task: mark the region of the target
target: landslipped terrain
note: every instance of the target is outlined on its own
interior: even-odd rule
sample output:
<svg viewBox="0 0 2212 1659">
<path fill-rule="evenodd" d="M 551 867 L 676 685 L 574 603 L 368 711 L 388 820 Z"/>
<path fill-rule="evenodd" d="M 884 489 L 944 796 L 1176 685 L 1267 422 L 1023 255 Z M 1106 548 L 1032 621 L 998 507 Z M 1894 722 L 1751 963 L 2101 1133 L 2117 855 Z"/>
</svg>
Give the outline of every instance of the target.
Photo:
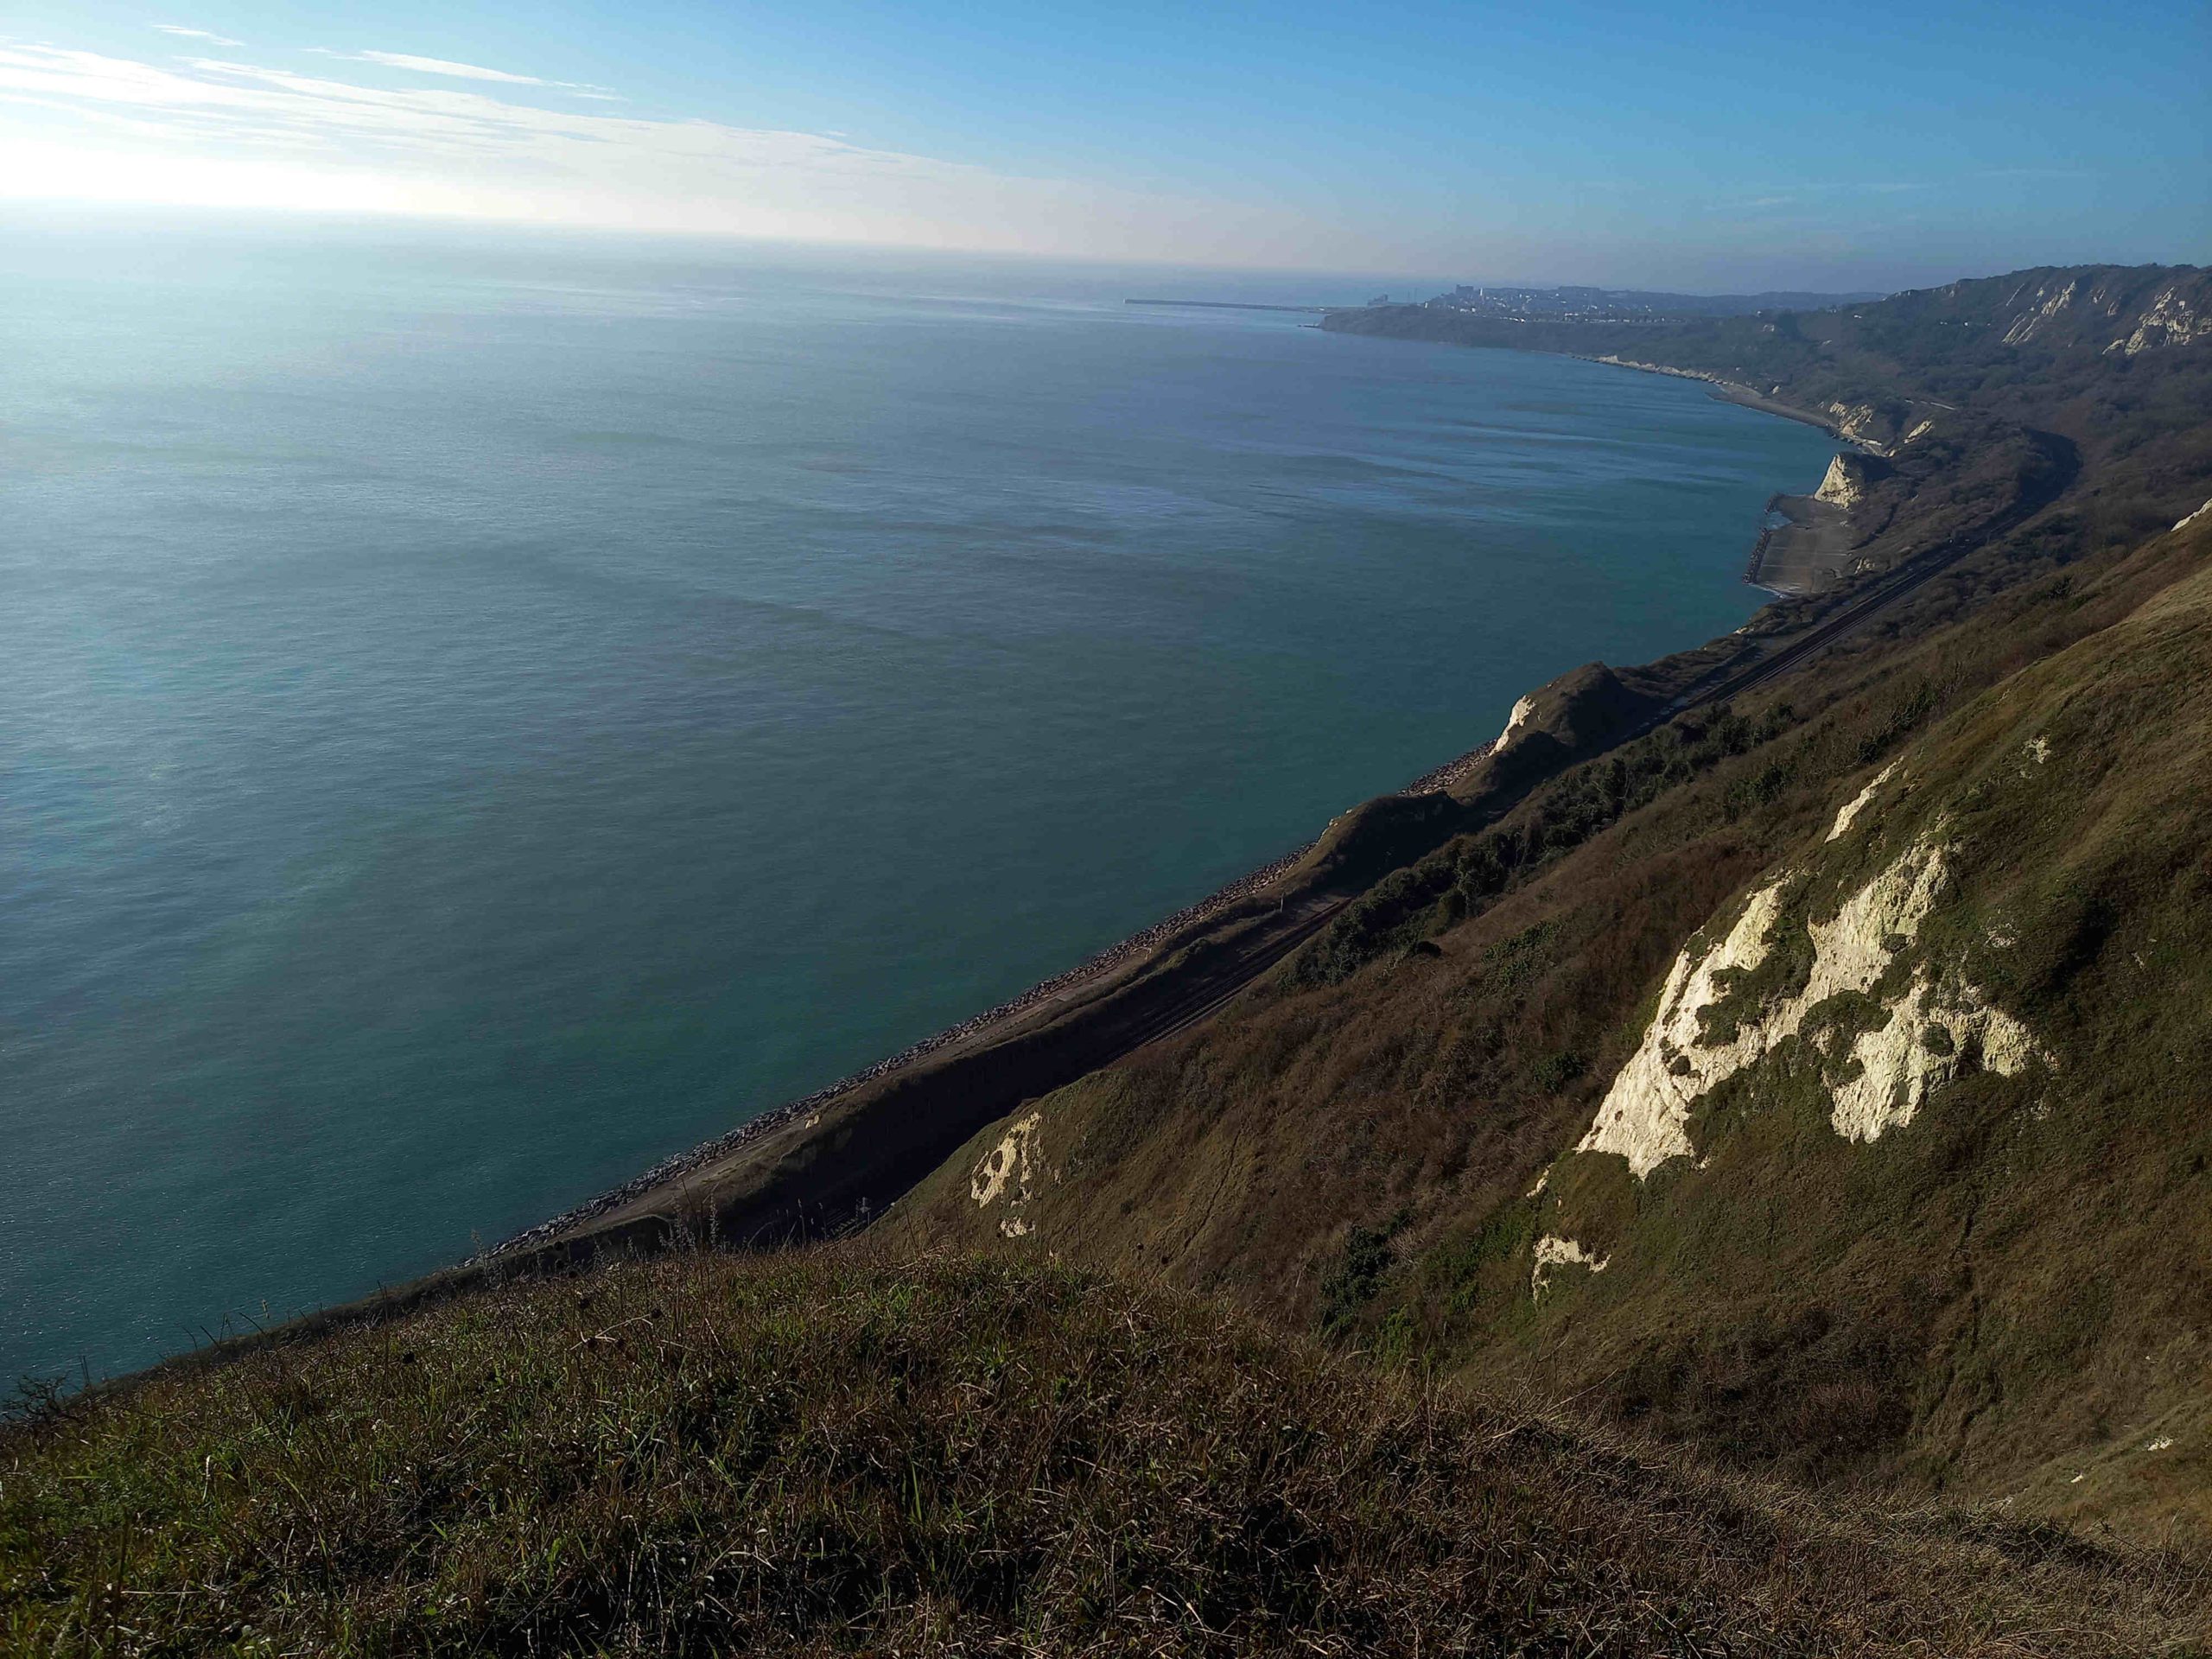
<svg viewBox="0 0 2212 1659">
<path fill-rule="evenodd" d="M 1850 444 L 1822 490 L 1850 555 L 1736 634 L 1653 665 L 1583 668 L 1524 697 L 1500 736 L 1331 824 L 1309 850 L 1029 997 L 443 1276 L 76 1399 L 36 1397 L 0 1446 L 0 1630 L 30 1649 L 902 1650 L 2114 1653 L 2212 1652 L 2212 278 L 2196 270 L 2036 271 L 1841 308 L 1649 326 L 1497 321 L 1417 306 L 1332 315 L 1332 329 L 1627 359 L 1823 420 Z"/>
</svg>

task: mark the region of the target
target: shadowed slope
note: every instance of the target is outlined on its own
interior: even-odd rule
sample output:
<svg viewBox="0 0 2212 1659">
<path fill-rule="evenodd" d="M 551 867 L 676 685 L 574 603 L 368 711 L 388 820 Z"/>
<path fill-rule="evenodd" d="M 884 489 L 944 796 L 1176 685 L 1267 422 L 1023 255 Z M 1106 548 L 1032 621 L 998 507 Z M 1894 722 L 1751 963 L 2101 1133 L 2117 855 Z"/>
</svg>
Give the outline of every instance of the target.
<svg viewBox="0 0 2212 1659">
<path fill-rule="evenodd" d="M 226 1364 L 162 1374 L 0 1440 L 0 1637 L 12 1651 L 445 1653 L 1023 1652 L 1649 1655 L 2152 1652 L 2190 1632 L 2186 1563 L 2104 1554 L 1987 1522 L 1811 1508 L 1527 1418 L 1365 1374 L 1205 1306 L 1049 1267 L 941 1258 L 899 1267 L 846 1249 L 766 1260 L 688 1256 L 473 1295 L 425 1315 L 264 1348 Z"/>
</svg>

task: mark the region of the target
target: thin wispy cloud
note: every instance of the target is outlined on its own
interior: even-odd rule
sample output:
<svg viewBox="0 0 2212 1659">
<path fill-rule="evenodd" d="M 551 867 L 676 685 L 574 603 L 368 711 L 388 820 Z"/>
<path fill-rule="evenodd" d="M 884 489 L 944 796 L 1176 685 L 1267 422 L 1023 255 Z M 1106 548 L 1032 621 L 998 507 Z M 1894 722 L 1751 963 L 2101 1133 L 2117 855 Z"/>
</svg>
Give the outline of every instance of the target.
<svg viewBox="0 0 2212 1659">
<path fill-rule="evenodd" d="M 1891 196 L 1932 189 L 1937 187 L 1929 181 L 1848 181 L 1789 185 L 1757 195 L 1714 204 L 1715 210 L 1723 213 L 1764 213 L 1787 207 L 1812 207 L 1842 198 Z"/>
<path fill-rule="evenodd" d="M 235 48 L 244 45 L 242 41 L 196 28 L 167 24 L 156 24 L 152 27 L 157 31 L 175 36 L 194 40 L 217 46 Z"/>
<path fill-rule="evenodd" d="M 568 90 L 601 99 L 613 99 L 606 89 L 591 84 L 559 80 L 433 57 L 377 50 L 343 52 L 332 48 L 315 47 L 305 50 L 344 60 L 369 63 L 421 74 L 482 82 Z"/>
<path fill-rule="evenodd" d="M 480 64 L 457 64 L 450 58 L 420 58 L 410 51 L 338 51 L 331 47 L 308 47 L 308 51 L 353 64 L 383 64 L 384 68 L 404 68 L 415 75 L 443 75 L 450 79 L 487 79 L 511 86 L 552 86 L 569 93 L 618 104 L 622 101 L 603 86 L 594 86 L 587 79 L 546 79 L 543 75 L 516 75 L 505 68 L 486 68 Z"/>
<path fill-rule="evenodd" d="M 539 77 L 511 73 L 493 68 L 417 55 L 372 50 L 365 50 L 352 55 L 358 60 L 371 62 L 422 73 L 467 79 L 531 86 L 564 85 L 569 83 L 551 83 Z"/>
<path fill-rule="evenodd" d="M 1090 182 L 1015 175 L 915 154 L 874 149 L 823 134 L 549 106 L 531 99 L 558 86 L 507 70 L 442 76 L 467 86 L 393 88 L 212 56 L 161 65 L 41 44 L 0 41 L 0 194 L 397 212 L 822 240 L 1046 251 L 1090 245 L 1142 257 L 1188 252 L 1214 238 L 1224 251 L 1310 240 L 1313 226 L 1293 214 L 1150 194 Z M 400 53 L 354 56 L 388 67 L 446 61 Z"/>
</svg>

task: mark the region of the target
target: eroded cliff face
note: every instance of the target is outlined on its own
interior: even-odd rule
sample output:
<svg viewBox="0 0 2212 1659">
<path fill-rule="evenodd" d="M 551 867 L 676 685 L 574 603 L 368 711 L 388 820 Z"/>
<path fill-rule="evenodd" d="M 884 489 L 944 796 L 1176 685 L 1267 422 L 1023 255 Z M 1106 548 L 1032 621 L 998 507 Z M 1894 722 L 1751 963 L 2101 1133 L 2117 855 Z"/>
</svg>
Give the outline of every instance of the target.
<svg viewBox="0 0 2212 1659">
<path fill-rule="evenodd" d="M 2082 287 L 2078 279 L 2071 278 L 2037 285 L 2032 290 L 2007 302 L 2008 308 L 2018 308 L 2003 337 L 2005 345 L 2018 345 L 2031 341 L 2044 332 L 2072 305 Z"/>
<path fill-rule="evenodd" d="M 1954 731 L 1839 791 L 1822 834 L 1725 902 L 1675 956 L 1580 1135 L 1522 1202 L 1528 1239 L 1516 1301 L 1553 1348 L 1543 1365 L 1593 1377 L 1624 1368 L 1633 1413 L 1794 1458 L 1828 1424 L 1840 1444 L 1913 1443 L 1955 1466 L 1979 1466 L 2008 1503 L 2075 1516 L 2189 1514 L 2212 1526 L 2212 1309 L 2186 1261 L 2212 1212 L 2212 1100 L 2194 1069 L 2212 1060 L 2212 982 L 2196 953 L 2212 948 L 2212 866 L 2198 842 L 2212 803 L 2212 527 L 2198 522 L 2158 540 L 2192 571 L 2095 644 L 2024 673 Z M 1789 1423 L 1786 1433 L 1747 1425 L 1751 1401 Z"/>
<path fill-rule="evenodd" d="M 1517 699 L 1490 753 L 1499 757 L 1532 745 L 1559 753 L 1593 753 L 1617 739 L 1621 730 L 1650 713 L 1654 699 L 1634 691 L 1606 664 L 1592 662 L 1562 675 Z"/>
<path fill-rule="evenodd" d="M 2082 270 L 2028 272 L 2028 281 L 2007 281 L 1995 306 L 2004 345 L 2037 345 L 2054 349 L 2086 348 L 2132 359 L 2142 353 L 2189 346 L 2212 338 L 2212 286 L 2202 270 L 2159 270 L 2156 268 L 2092 268 Z M 1978 284 L 1957 284 L 1939 292 L 1955 297 L 1969 294 Z"/>
<path fill-rule="evenodd" d="M 2163 288 L 2140 315 L 2133 332 L 2107 346 L 2107 352 L 2118 351 L 2131 358 L 2148 350 L 2183 346 L 2212 339 L 2212 313 L 2186 295 L 2179 283 Z"/>
<path fill-rule="evenodd" d="M 1859 481 L 1847 466 L 1845 457 L 1840 454 L 1834 457 L 1814 496 L 1814 499 L 1847 508 L 1860 497 Z"/>
<path fill-rule="evenodd" d="M 1507 722 L 1492 745 L 1493 753 L 1502 753 L 1512 743 L 1516 734 L 1531 722 L 1537 712 L 1533 696 L 1525 695 L 1516 700 L 1510 714 Z"/>
<path fill-rule="evenodd" d="M 1884 463 L 1859 455 L 1840 454 L 1834 457 L 1813 499 L 1848 510 L 1864 503 L 1872 484 L 1880 477 L 1888 475 L 1891 469 Z M 1910 435 L 1916 438 L 1926 431 L 1929 423 L 1924 423 Z"/>
<path fill-rule="evenodd" d="M 1897 423 L 1891 413 L 1871 403 L 1849 403 L 1836 399 L 1824 405 L 1839 435 L 1877 455 L 1888 455 L 1897 435 Z"/>
<path fill-rule="evenodd" d="M 1802 918 L 1809 874 L 1786 871 L 1756 889 L 1716 944 L 1701 935 L 1677 957 L 1639 1046 L 1615 1078 L 1576 1153 L 1620 1155 L 1640 1181 L 1669 1159 L 1694 1156 L 1691 1117 L 1713 1091 L 1793 1039 L 1801 1039 L 1828 1094 L 1830 1124 L 1843 1139 L 1865 1143 L 1911 1122 L 1932 1090 L 1972 1066 L 2012 1077 L 2044 1053 L 2025 1026 L 1997 1007 L 1956 966 L 1916 949 L 1923 921 L 1950 889 L 1949 848 L 1937 834 L 1914 842 L 1824 919 Z M 1878 784 L 1840 810 L 1830 844 L 1863 812 Z"/>
</svg>

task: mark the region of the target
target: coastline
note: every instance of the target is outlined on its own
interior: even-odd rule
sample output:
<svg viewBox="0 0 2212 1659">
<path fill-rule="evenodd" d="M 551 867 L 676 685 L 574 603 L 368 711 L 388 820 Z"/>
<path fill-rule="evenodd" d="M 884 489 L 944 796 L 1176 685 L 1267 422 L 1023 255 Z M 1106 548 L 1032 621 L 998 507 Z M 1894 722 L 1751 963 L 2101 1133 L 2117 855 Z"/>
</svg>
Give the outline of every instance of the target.
<svg viewBox="0 0 2212 1659">
<path fill-rule="evenodd" d="M 1134 980 L 1159 958 L 1161 947 L 1217 920 L 1281 882 L 1324 848 L 1343 822 L 1369 803 L 1354 803 L 1302 845 L 1018 994 L 804 1096 L 773 1107 L 718 1135 L 669 1155 L 633 1177 L 500 1241 L 456 1264 L 464 1268 L 501 1262 L 554 1243 L 706 1168 L 781 1130 L 804 1127 L 848 1096 L 922 1063 L 967 1048 L 986 1046 L 1020 1030 L 1031 1017 L 1089 992 L 1110 995 L 1117 976 Z M 1818 428 L 1842 439 L 1827 419 L 1708 375 L 1607 358 L 1583 358 L 1588 361 L 1706 381 L 1722 400 Z M 1402 802 L 1445 793 L 1471 778 L 1497 749 L 1492 739 L 1461 753 L 1374 800 Z M 1686 644 L 1673 657 L 1688 657 L 1711 647 L 1709 641 Z M 1751 582 L 1778 601 L 1792 595 Z"/>
<path fill-rule="evenodd" d="M 464 1267 L 486 1262 L 537 1246 L 632 1201 L 836 1101 L 854 1090 L 962 1043 L 989 1034 L 1077 991 L 1096 986 L 1122 967 L 1137 965 L 1171 936 L 1207 922 L 1287 875 L 1320 844 L 1318 839 L 1236 879 L 1211 893 L 1147 925 L 1005 1001 L 918 1040 L 910 1046 L 807 1094 L 774 1107 L 721 1135 L 670 1155 L 630 1179 L 510 1236 L 456 1264 Z"/>
<path fill-rule="evenodd" d="M 600 1217 L 831 1104 L 855 1090 L 970 1040 L 994 1037 L 1021 1019 L 1084 990 L 1099 988 L 1120 969 L 1141 967 L 1167 941 L 1215 919 L 1283 880 L 1320 849 L 1353 807 L 1332 819 L 1316 837 L 1005 1001 L 924 1038 L 910 1046 L 794 1100 L 781 1103 L 709 1140 L 676 1152 L 623 1183 L 498 1242 L 455 1265 L 467 1267 L 491 1262 L 537 1247 Z M 1494 754 L 1497 741 L 1491 739 L 1427 772 L 1378 799 L 1402 799 L 1444 793 Z"/>
<path fill-rule="evenodd" d="M 1859 443 L 1842 431 L 1831 416 L 1788 404 L 1749 386 L 1710 373 L 1625 359 L 1614 354 L 1567 353 L 1583 360 L 1641 372 L 1700 381 L 1707 385 L 1717 399 L 1818 428 L 1840 442 Z"/>
<path fill-rule="evenodd" d="M 1249 583 L 1154 594 L 1154 647 L 1084 662 L 1046 639 L 1068 719 L 1031 722 L 1050 765 L 987 798 L 959 752 L 923 757 L 963 833 L 936 836 L 924 791 L 830 795 L 765 857 L 701 789 L 733 769 L 722 747 L 639 747 L 626 715 L 582 751 L 600 797 L 653 804 L 612 761 L 672 754 L 701 810 L 662 814 L 673 880 L 625 894 L 651 973 L 601 976 L 652 1034 L 685 1019 L 692 1059 L 621 1075 L 618 1021 L 549 1022 L 529 982 L 435 1060 L 505 1064 L 526 1109 L 437 1185 L 391 1160 L 317 1159 L 302 1243 L 388 1249 L 345 1213 L 381 1186 L 385 1232 L 456 1193 L 478 1221 L 346 1303 L 269 1299 L 135 1369 L 25 1370 L 7 1421 L 30 1633 L 107 1628 L 189 1645 L 265 1630 L 308 1648 L 365 1628 L 425 1643 L 925 1641 L 944 1629 L 1171 1643 L 1239 1637 L 1445 1648 L 1493 1627 L 1529 1643 L 2012 1651 L 2027 1659 L 2197 1651 L 2212 1624 L 2212 1402 L 2190 1363 L 2212 1339 L 2188 1293 L 2212 1242 L 2194 1102 L 2169 1081 L 2212 1008 L 2190 986 L 2189 862 L 2211 843 L 2212 641 L 2212 349 L 2126 364 L 2057 336 L 2047 376 L 2004 379 L 2012 349 L 1977 312 L 1927 347 L 1815 362 L 1692 334 L 1684 370 L 1556 353 L 1707 384 L 1674 393 L 1494 358 L 1308 352 L 1355 414 L 1251 497 L 1324 506 L 1258 524 L 1236 549 L 1324 578 L 1281 608 L 1369 694 L 1359 723 L 1298 658 L 1248 681 L 1304 738 L 1276 763 L 1270 726 L 1214 719 L 1192 663 L 1260 620 Z M 1872 988 L 1732 1076 L 1693 1076 L 1741 973 L 1790 976 L 1840 904 Z M 963 710 L 925 670 L 988 674 L 974 638 L 912 652 L 811 626 L 742 690 L 801 685 L 797 663 L 849 653 L 839 710 L 912 680 L 905 747 Z M 682 924 L 731 929 L 779 875 L 804 921 L 851 887 L 862 926 L 788 931 L 769 978 L 715 977 Z M 1343 510 L 1400 499 L 1357 468 L 1361 432 L 1409 429 L 1448 485 L 1353 543 Z M 550 905 L 479 934 L 546 957 L 563 896 L 636 859 L 550 863 L 537 835 L 495 848 Z M 1185 715 L 1139 737 L 1125 772 L 1085 729 L 1147 675 Z M 888 828 L 919 853 L 934 939 L 861 882 Z M 1393 1504 L 1342 1451 L 1475 1452 L 1410 1472 L 1411 1527 L 1357 1529 Z M 239 1215 L 284 1212 L 234 1158 L 229 1261 L 265 1276 L 315 1259 L 255 1248 Z M 1596 450 L 1492 469 L 1524 428 L 1412 410 L 1514 409 Z M 431 1002 L 378 969 L 353 996 L 372 1042 Z M 1084 840 L 1110 799 L 1163 801 L 1216 846 L 1144 823 Z M 1361 1560 L 1409 1560 L 1398 1609 L 1469 1583 L 1440 1618 L 1399 1618 Z M 1723 933 L 1761 959 L 1673 1006 Z M 493 1044 L 566 1030 L 565 1069 L 520 1070 Z M 793 970 L 791 942 L 877 966 L 862 984 Z M 1950 391 L 1997 362 L 1953 420 L 1923 419 L 1911 374 Z M 1139 491 L 1098 518 L 1109 551 L 1154 507 Z M 1079 921 L 991 901 L 1024 875 Z M 171 1226 L 174 1265 L 203 1278 L 228 1265 Z M 1549 536 L 1482 537 L 1501 498 Z M 1030 736 L 975 725 L 987 773 Z M 1059 523 L 1002 513 L 1002 551 Z M 918 973 L 938 1005 L 899 1016 L 892 995 Z M 1692 397 L 1790 422 L 1793 432 L 1704 412 Z"/>
</svg>

